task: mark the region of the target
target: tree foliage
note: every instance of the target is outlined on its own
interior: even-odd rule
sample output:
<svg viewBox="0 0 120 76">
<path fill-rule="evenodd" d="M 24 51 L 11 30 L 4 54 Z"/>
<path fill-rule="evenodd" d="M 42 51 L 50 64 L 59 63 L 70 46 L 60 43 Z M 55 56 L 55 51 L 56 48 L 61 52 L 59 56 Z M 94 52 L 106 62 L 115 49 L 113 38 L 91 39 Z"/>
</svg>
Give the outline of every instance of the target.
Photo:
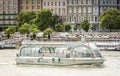
<svg viewBox="0 0 120 76">
<path fill-rule="evenodd" d="M 34 24 L 32 24 L 29 29 L 30 32 L 34 33 L 38 33 L 39 31 L 38 27 Z"/>
<path fill-rule="evenodd" d="M 32 11 L 28 11 L 26 12 L 20 12 L 18 16 L 17 17 L 17 24 L 20 26 L 24 24 L 25 23 L 29 23 L 27 24 L 32 23 L 30 22 L 36 18 L 36 13 Z"/>
<path fill-rule="evenodd" d="M 82 29 L 86 32 L 88 32 L 89 28 L 90 28 L 90 24 L 88 20 L 86 19 L 80 24 L 82 25 L 80 25 Z"/>
<path fill-rule="evenodd" d="M 55 25 L 55 31 L 59 32 L 63 32 L 64 30 L 64 26 L 61 24 L 59 23 Z"/>
<path fill-rule="evenodd" d="M 11 34 L 15 33 L 16 29 L 16 27 L 14 26 L 9 26 L 8 28 L 4 30 L 4 33 L 7 34 Z"/>
<path fill-rule="evenodd" d="M 48 34 L 48 39 L 52 38 L 50 36 L 50 34 L 54 31 L 52 30 L 54 29 L 48 28 L 47 29 L 43 31 L 44 38 L 46 34 L 47 36 Z"/>
<path fill-rule="evenodd" d="M 50 10 L 42 9 L 44 10 L 41 10 L 38 14 L 38 15 L 36 19 L 36 24 L 41 31 L 45 30 L 46 28 L 51 27 L 52 22 L 53 18 L 52 14 Z"/>
<path fill-rule="evenodd" d="M 61 21 L 60 15 L 59 17 L 56 13 L 54 16 L 53 14 L 53 19 L 51 27 L 52 28 L 55 30 L 55 25 L 59 23 L 63 23 Z"/>
<path fill-rule="evenodd" d="M 109 29 L 111 31 L 113 29 L 120 29 L 120 10 L 115 9 L 111 8 L 113 9 L 109 9 L 101 14 L 100 17 L 100 23 L 101 21 L 100 27 L 103 29 Z"/>
<path fill-rule="evenodd" d="M 63 25 L 65 26 L 65 30 L 66 32 L 70 32 L 71 28 L 71 25 L 67 23 L 68 24 Z"/>
<path fill-rule="evenodd" d="M 30 25 L 28 23 L 24 23 L 18 30 L 21 34 L 29 34 L 31 32 L 29 31 Z"/>
<path fill-rule="evenodd" d="M 8 40 L 10 36 L 10 34 L 11 34 L 15 33 L 16 29 L 16 27 L 14 26 L 9 26 L 8 28 L 4 30 L 4 33 L 7 34 Z"/>
</svg>

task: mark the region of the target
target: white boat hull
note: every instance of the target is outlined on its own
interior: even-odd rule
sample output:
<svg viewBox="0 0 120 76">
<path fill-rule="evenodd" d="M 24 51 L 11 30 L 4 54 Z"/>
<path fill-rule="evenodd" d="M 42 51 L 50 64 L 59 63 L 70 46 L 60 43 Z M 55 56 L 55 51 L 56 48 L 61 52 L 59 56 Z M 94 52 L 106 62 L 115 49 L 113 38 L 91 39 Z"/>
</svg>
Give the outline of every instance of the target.
<svg viewBox="0 0 120 76">
<path fill-rule="evenodd" d="M 45 57 L 44 58 L 38 57 L 20 57 L 16 58 L 16 64 L 22 64 L 37 65 L 84 65 L 82 64 L 86 65 L 84 64 L 88 65 L 93 64 L 97 64 L 98 65 L 103 64 L 104 60 L 103 58 L 55 58 L 49 57 L 51 58 Z"/>
</svg>

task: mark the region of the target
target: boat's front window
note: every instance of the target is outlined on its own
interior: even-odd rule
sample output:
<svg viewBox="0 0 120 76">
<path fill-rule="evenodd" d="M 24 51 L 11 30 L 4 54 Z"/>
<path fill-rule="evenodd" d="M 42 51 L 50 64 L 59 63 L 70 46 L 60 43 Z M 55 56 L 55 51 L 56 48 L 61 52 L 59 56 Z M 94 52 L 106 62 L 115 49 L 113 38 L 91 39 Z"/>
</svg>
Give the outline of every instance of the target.
<svg viewBox="0 0 120 76">
<path fill-rule="evenodd" d="M 87 46 L 83 45 L 75 47 L 74 47 L 72 51 L 71 57 L 81 58 L 82 57 L 93 57 L 92 49 Z"/>
<path fill-rule="evenodd" d="M 96 57 L 102 57 L 101 54 L 98 49 L 93 49 L 94 53 L 95 53 Z"/>
</svg>

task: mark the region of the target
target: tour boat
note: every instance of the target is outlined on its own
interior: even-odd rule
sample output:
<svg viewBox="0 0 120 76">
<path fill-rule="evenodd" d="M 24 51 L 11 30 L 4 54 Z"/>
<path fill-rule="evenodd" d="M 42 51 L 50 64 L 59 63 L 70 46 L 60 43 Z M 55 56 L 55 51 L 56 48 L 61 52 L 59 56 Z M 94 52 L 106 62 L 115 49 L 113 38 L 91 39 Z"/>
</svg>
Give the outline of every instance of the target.
<svg viewBox="0 0 120 76">
<path fill-rule="evenodd" d="M 35 65 L 88 65 L 95 64 L 100 65 L 104 63 L 104 58 L 101 54 L 99 50 L 97 48 L 93 43 L 90 43 L 84 44 L 80 42 L 39 42 L 35 43 L 33 40 L 33 43 L 32 43 L 28 41 L 26 43 L 28 44 L 22 44 L 19 50 L 19 54 L 18 52 L 16 59 L 16 64 L 26 64 L 30 65 L 28 64 Z"/>
</svg>

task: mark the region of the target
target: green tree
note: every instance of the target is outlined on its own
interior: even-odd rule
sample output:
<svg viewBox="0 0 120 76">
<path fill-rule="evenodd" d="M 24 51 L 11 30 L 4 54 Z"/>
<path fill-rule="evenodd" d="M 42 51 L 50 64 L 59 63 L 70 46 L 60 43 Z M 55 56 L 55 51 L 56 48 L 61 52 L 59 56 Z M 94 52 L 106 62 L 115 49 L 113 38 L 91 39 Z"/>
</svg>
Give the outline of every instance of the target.
<svg viewBox="0 0 120 76">
<path fill-rule="evenodd" d="M 41 31 L 45 30 L 46 28 L 51 27 L 52 21 L 53 21 L 53 17 L 51 11 L 49 10 L 44 9 L 40 11 L 37 16 L 36 20 L 36 24 Z"/>
<path fill-rule="evenodd" d="M 109 29 L 111 33 L 112 28 L 113 29 L 120 29 L 120 10 L 115 9 L 111 8 L 113 9 L 109 9 L 101 14 L 100 16 L 100 20 L 101 24 L 100 22 L 100 27 L 103 29 Z"/>
<path fill-rule="evenodd" d="M 30 26 L 28 23 L 24 23 L 21 27 L 18 28 L 18 31 L 22 34 L 27 34 L 28 37 L 30 32 L 30 30 L 29 32 Z"/>
<path fill-rule="evenodd" d="M 20 12 L 17 17 L 16 20 L 17 18 L 17 24 L 20 26 L 24 24 L 24 23 L 28 23 L 28 24 L 32 21 L 30 20 L 34 20 L 36 17 L 36 13 L 32 11 L 28 11 L 26 12 Z"/>
<path fill-rule="evenodd" d="M 71 28 L 71 25 L 67 23 L 68 24 L 63 25 L 65 26 L 65 30 L 66 32 L 70 32 Z"/>
<path fill-rule="evenodd" d="M 64 26 L 59 23 L 55 25 L 55 31 L 59 32 L 63 32 L 64 30 Z"/>
<path fill-rule="evenodd" d="M 15 33 L 16 29 L 16 27 L 14 26 L 9 26 L 8 28 L 4 30 L 4 33 L 7 34 L 8 40 L 10 36 L 10 34 L 11 34 Z"/>
<path fill-rule="evenodd" d="M 33 39 L 37 38 L 36 37 L 36 33 L 40 32 L 39 31 L 38 27 L 34 24 L 32 24 L 29 29 L 30 32 L 33 33 Z"/>
<path fill-rule="evenodd" d="M 38 33 L 39 31 L 38 27 L 34 24 L 32 24 L 29 29 L 30 32 L 34 33 Z"/>
<path fill-rule="evenodd" d="M 88 32 L 90 25 L 89 21 L 86 19 L 80 24 L 82 25 L 80 25 L 82 29 L 86 32 Z"/>
<path fill-rule="evenodd" d="M 59 23 L 62 24 L 63 24 L 62 20 L 59 15 L 55 14 L 53 16 L 52 27 L 55 31 L 55 25 Z"/>
<path fill-rule="evenodd" d="M 48 34 L 48 38 L 50 41 L 51 37 L 50 34 L 54 31 L 52 30 L 54 29 L 48 28 L 47 29 L 43 31 L 44 38 L 46 34 L 47 36 Z"/>
</svg>

